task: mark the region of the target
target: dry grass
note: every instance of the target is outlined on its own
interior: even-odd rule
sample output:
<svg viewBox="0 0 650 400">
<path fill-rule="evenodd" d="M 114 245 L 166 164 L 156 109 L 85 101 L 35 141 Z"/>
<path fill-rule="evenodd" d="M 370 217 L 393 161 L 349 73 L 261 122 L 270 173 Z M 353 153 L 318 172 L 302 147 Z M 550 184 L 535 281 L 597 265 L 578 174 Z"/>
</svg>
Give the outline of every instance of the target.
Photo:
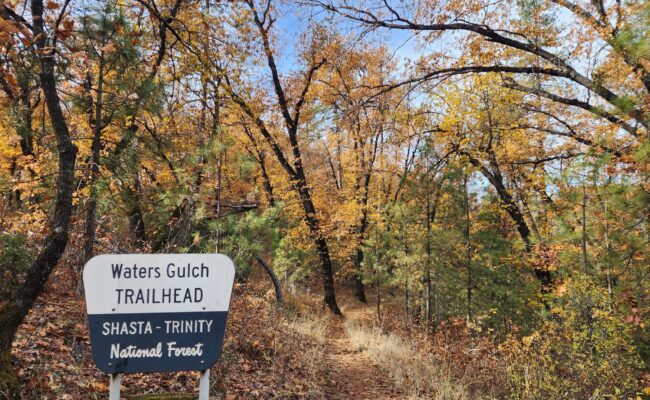
<svg viewBox="0 0 650 400">
<path fill-rule="evenodd" d="M 346 321 L 344 326 L 351 342 L 357 351 L 364 351 L 372 361 L 386 371 L 399 389 L 414 399 L 423 398 L 439 400 L 464 400 L 477 397 L 470 395 L 464 382 L 453 378 L 451 371 L 432 356 L 419 351 L 410 344 L 394 334 L 384 333 L 378 329 L 361 326 L 356 321 Z"/>
<path fill-rule="evenodd" d="M 326 334 L 329 327 L 329 322 L 326 318 L 303 317 L 297 317 L 286 322 L 286 326 L 291 330 L 300 335 L 311 339 L 320 344 L 324 344 L 326 340 Z"/>
<path fill-rule="evenodd" d="M 229 348 L 232 359 L 222 363 L 227 375 L 222 392 L 239 397 L 236 398 L 321 399 L 327 375 L 325 334 L 321 331 L 328 327 L 316 317 L 300 316 L 275 307 L 264 297 L 247 296 L 238 300 L 244 305 L 237 314 L 233 313 L 233 318 L 230 322 L 233 334 L 228 341 L 234 346 Z M 242 385 L 233 385 L 233 380 L 240 380 L 245 377 L 246 382 Z"/>
</svg>

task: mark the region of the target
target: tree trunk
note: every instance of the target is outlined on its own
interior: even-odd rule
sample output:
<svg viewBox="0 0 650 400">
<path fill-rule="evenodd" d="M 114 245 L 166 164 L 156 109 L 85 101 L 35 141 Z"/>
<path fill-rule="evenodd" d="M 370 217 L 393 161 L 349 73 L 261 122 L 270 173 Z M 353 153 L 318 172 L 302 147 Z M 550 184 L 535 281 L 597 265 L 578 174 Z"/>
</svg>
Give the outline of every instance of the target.
<svg viewBox="0 0 650 400">
<path fill-rule="evenodd" d="M 381 297 L 380 290 L 379 275 L 378 271 L 375 271 L 376 277 L 375 281 L 376 289 L 376 314 L 378 323 L 380 326 L 382 322 L 381 311 Z"/>
<path fill-rule="evenodd" d="M 357 238 L 357 247 L 355 253 L 354 260 L 355 286 L 355 296 L 361 303 L 367 303 L 363 282 L 363 276 L 362 265 L 364 258 L 363 244 L 364 244 L 365 235 L 368 223 L 368 212 L 367 208 L 368 198 L 368 188 L 370 176 L 366 174 L 366 178 L 364 188 L 364 192 L 360 204 L 362 212 L 361 218 L 356 230 Z"/>
<path fill-rule="evenodd" d="M 333 269 L 328 245 L 320 226 L 320 222 L 316 216 L 316 211 L 314 206 L 304 178 L 300 178 L 296 183 L 305 215 L 305 221 L 309 229 L 317 250 L 320 261 L 321 272 L 324 294 L 324 301 L 328 308 L 336 315 L 342 315 L 336 300 L 334 283 L 333 278 Z"/>
<path fill-rule="evenodd" d="M 265 156 L 263 152 L 259 152 L 260 159 L 260 163 L 259 163 L 262 176 L 265 193 L 267 201 L 269 207 L 274 207 L 276 202 L 270 177 L 266 168 L 265 161 Z"/>
<path fill-rule="evenodd" d="M 431 257 L 432 253 L 431 246 L 431 235 L 432 215 L 430 195 L 429 185 L 427 183 L 426 194 L 426 239 L 425 243 L 426 253 L 426 270 L 424 279 L 425 287 L 425 320 L 428 324 L 431 319 L 431 291 L 432 287 L 431 282 Z"/>
<path fill-rule="evenodd" d="M 31 86 L 33 82 L 29 79 L 18 74 L 19 78 L 18 84 L 20 90 L 16 97 L 13 93 L 7 93 L 8 97 L 13 100 L 13 108 L 15 129 L 16 133 L 20 138 L 20 144 L 22 156 L 30 156 L 35 157 L 33 149 L 33 138 L 34 134 L 32 129 L 33 113 L 31 105 L 31 94 L 33 90 Z M 15 189 L 12 196 L 10 195 L 9 199 L 14 199 L 15 209 L 18 210 L 22 208 L 23 200 L 23 195 L 21 189 Z M 23 168 L 18 166 L 17 157 L 13 159 L 11 171 L 12 176 L 16 176 L 20 182 L 22 178 Z M 33 169 L 28 168 L 33 179 L 36 175 Z M 27 75 L 24 71 L 22 75 Z"/>
<path fill-rule="evenodd" d="M 32 0 L 31 5 L 34 37 L 40 56 L 40 81 L 56 139 L 59 158 L 58 165 L 57 194 L 55 206 L 49 226 L 49 232 L 43 244 L 42 250 L 28 271 L 23 282 L 14 295 L 0 310 L 0 387 L 5 386 L 11 393 L 8 397 L 12 396 L 17 397 L 17 380 L 11 371 L 10 356 L 11 346 L 18 328 L 42 291 L 49 276 L 67 246 L 72 208 L 72 195 L 74 188 L 74 173 L 77 149 L 72 142 L 58 96 L 54 71 L 54 60 L 53 51 L 48 49 L 47 37 L 44 33 L 43 6 L 42 0 Z"/>
<path fill-rule="evenodd" d="M 127 216 L 129 224 L 129 233 L 135 243 L 136 247 L 141 248 L 144 244 L 146 240 L 146 233 L 141 203 L 141 194 L 140 196 L 141 185 L 138 173 L 139 167 L 139 161 L 135 159 L 135 167 L 128 166 L 129 171 L 134 170 L 135 174 L 133 184 L 135 191 L 130 185 L 126 185 L 121 193 L 121 196 L 127 208 Z M 119 167 L 126 167 L 126 163 L 120 165 L 120 158 L 125 151 L 131 146 L 139 127 L 132 121 L 130 125 L 125 130 L 123 136 L 113 149 L 111 153 L 105 159 L 105 166 L 113 175 L 117 176 Z"/>
<path fill-rule="evenodd" d="M 355 254 L 354 261 L 355 277 L 354 275 L 355 283 L 355 296 L 359 301 L 363 303 L 367 303 L 367 300 L 362 279 L 362 264 L 364 256 L 363 250 L 361 246 L 362 245 L 358 245 Z"/>
<path fill-rule="evenodd" d="M 409 294 L 408 275 L 405 279 L 404 296 L 404 315 L 405 325 L 408 330 L 409 320 Z"/>
<path fill-rule="evenodd" d="M 284 306 L 284 300 L 283 296 L 280 282 L 277 276 L 273 270 L 263 258 L 258 256 L 256 259 L 261 266 L 262 266 L 269 276 L 273 284 L 275 292 L 277 302 L 280 306 Z"/>
<path fill-rule="evenodd" d="M 139 171 L 136 169 L 134 178 L 135 190 L 131 189 L 128 185 L 125 189 L 125 193 L 129 200 L 129 212 L 128 210 L 129 227 L 131 234 L 135 241 L 136 247 L 142 247 L 146 240 L 146 234 L 145 225 L 143 217 L 143 212 L 141 206 L 141 184 L 139 176 Z"/>
<path fill-rule="evenodd" d="M 587 224 L 586 217 L 587 201 L 586 184 L 583 180 L 583 190 L 582 213 L 582 222 L 581 220 L 582 230 L 581 234 L 582 266 L 584 273 L 590 273 L 589 268 L 587 252 Z"/>
<path fill-rule="evenodd" d="M 472 266 L 471 262 L 472 258 L 471 235 L 471 229 L 470 206 L 468 187 L 468 176 L 465 174 L 463 183 L 464 191 L 464 200 L 465 216 L 466 218 L 464 231 L 466 243 L 466 257 L 467 279 L 466 285 L 467 303 L 467 319 L 469 322 L 472 318 L 472 305 L 473 285 Z"/>
<path fill-rule="evenodd" d="M 90 190 L 90 198 L 87 205 L 84 245 L 84 264 L 93 257 L 93 253 L 96 233 L 97 193 L 96 182 L 99 176 L 100 168 L 101 137 L 103 128 L 102 124 L 103 92 L 103 77 L 104 63 L 100 59 L 98 76 L 97 97 L 94 107 L 94 121 L 92 145 L 92 153 L 90 163 L 90 180 L 89 184 Z M 92 87 L 92 81 L 89 81 L 89 97 Z M 88 114 L 92 116 L 92 97 L 90 100 L 91 112 Z M 83 281 L 80 279 L 79 289 L 83 288 Z M 91 122 L 91 118 L 89 118 L 89 123 Z"/>
<path fill-rule="evenodd" d="M 373 150 L 373 155 L 369 161 L 369 165 L 365 166 L 365 162 L 359 161 L 359 168 L 364 171 L 363 182 L 359 179 L 356 180 L 355 187 L 355 191 L 363 190 L 361 197 L 358 202 L 361 209 L 361 217 L 355 232 L 357 236 L 357 247 L 354 258 L 355 286 L 355 297 L 363 303 L 367 303 L 363 282 L 363 276 L 362 265 L 364 257 L 363 247 L 365 238 L 366 231 L 368 226 L 368 207 L 369 187 L 372 174 L 377 144 L 377 140 L 375 140 L 375 147 Z M 361 143 L 354 148 L 362 148 Z"/>
<path fill-rule="evenodd" d="M 428 269 L 425 274 L 425 320 L 428 324 L 431 320 L 432 312 L 431 302 L 432 292 L 431 273 Z"/>
<path fill-rule="evenodd" d="M 221 211 L 222 189 L 222 176 L 223 164 L 222 159 L 223 155 L 221 152 L 217 155 L 216 164 L 216 173 L 215 208 L 215 220 L 216 224 L 215 241 L 215 252 L 218 253 L 220 248 L 220 240 L 221 230 L 220 223 Z"/>
<path fill-rule="evenodd" d="M 291 163 L 278 143 L 268 130 L 261 117 L 252 110 L 245 100 L 231 90 L 230 95 L 232 99 L 254 122 L 275 154 L 278 161 L 288 174 L 299 197 L 304 213 L 304 218 L 319 255 L 325 303 L 334 314 L 342 315 L 337 304 L 334 285 L 332 264 L 328 245 L 323 232 L 311 197 L 304 170 L 298 139 L 298 132 L 300 121 L 300 111 L 316 71 L 323 66 L 326 60 L 324 59 L 311 65 L 305 79 L 305 84 L 300 97 L 296 103 L 292 113 L 282 85 L 275 61 L 269 38 L 270 25 L 265 27 L 266 16 L 261 17 L 255 8 L 255 2 L 246 2 L 251 10 L 254 21 L 258 28 L 268 66 L 272 76 L 273 85 L 285 125 L 293 159 Z M 231 87 L 228 76 L 225 74 L 226 83 Z"/>
<path fill-rule="evenodd" d="M 611 313 L 612 309 L 612 289 L 611 266 L 611 244 L 609 236 L 609 228 L 607 203 L 603 196 L 599 196 L 601 203 L 603 213 L 604 225 L 603 236 L 604 234 L 604 242 L 606 251 L 604 259 L 605 263 L 606 275 L 606 282 L 608 297 L 608 309 Z"/>
</svg>

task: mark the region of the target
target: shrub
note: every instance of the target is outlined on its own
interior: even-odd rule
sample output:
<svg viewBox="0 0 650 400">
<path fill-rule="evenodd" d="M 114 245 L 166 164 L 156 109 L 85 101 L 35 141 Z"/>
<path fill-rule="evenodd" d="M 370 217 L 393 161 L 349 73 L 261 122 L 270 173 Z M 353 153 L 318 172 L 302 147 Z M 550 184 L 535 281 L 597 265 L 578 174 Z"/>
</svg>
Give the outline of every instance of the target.
<svg viewBox="0 0 650 400">
<path fill-rule="evenodd" d="M 606 291 L 594 285 L 586 278 L 578 278 L 562 284 L 562 291 L 566 291 L 547 319 L 537 331 L 522 339 L 512 339 L 504 345 L 507 364 L 507 378 L 511 399 L 566 399 L 587 398 L 592 399 L 633 398 L 636 390 L 638 372 L 642 364 L 633 345 L 631 333 L 632 326 L 626 323 L 614 310 L 610 310 Z"/>
<path fill-rule="evenodd" d="M 23 276 L 33 261 L 33 250 L 26 245 L 27 239 L 25 235 L 17 234 L 0 233 L 0 298 L 8 298 L 15 291 L 22 280 Z"/>
</svg>

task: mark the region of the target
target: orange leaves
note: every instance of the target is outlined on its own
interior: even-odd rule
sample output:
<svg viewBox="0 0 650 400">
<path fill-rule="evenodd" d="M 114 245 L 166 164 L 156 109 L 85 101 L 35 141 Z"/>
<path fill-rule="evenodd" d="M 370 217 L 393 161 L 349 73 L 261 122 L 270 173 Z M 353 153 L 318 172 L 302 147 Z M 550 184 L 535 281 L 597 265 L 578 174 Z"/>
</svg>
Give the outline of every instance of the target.
<svg viewBox="0 0 650 400">
<path fill-rule="evenodd" d="M 15 34 L 21 32 L 21 30 L 18 25 L 20 25 L 19 24 L 12 21 L 1 19 L 0 20 L 0 31 L 3 31 L 11 34 Z"/>
<path fill-rule="evenodd" d="M 63 25 L 63 29 L 58 29 L 56 32 L 58 38 L 65 39 L 71 37 L 74 32 L 74 20 L 67 18 L 65 19 L 64 19 L 62 23 Z"/>
<path fill-rule="evenodd" d="M 25 45 L 29 45 L 29 42 L 26 40 L 31 38 L 31 33 L 27 27 L 22 23 L 11 20 L 3 19 L 0 15 L 0 45 L 4 45 L 10 43 L 15 35 L 21 34 L 22 36 L 21 40 Z"/>
<path fill-rule="evenodd" d="M 46 4 L 46 8 L 50 10 L 56 10 L 60 8 L 61 6 L 62 5 L 56 2 L 57 1 L 49 0 Z"/>
<path fill-rule="evenodd" d="M 639 307 L 633 307 L 631 310 L 631 314 L 624 319 L 624 323 L 630 324 L 636 327 L 637 326 L 642 326 L 643 320 L 647 317 L 647 313 L 646 315 L 637 308 Z"/>
<path fill-rule="evenodd" d="M 106 54 L 111 54 L 116 52 L 117 51 L 117 47 L 115 43 L 110 43 L 108 44 L 107 44 L 101 48 L 102 52 L 103 52 Z"/>
<path fill-rule="evenodd" d="M 17 81 L 13 74 L 7 71 L 0 67 L 0 76 L 4 77 L 4 78 L 14 91 L 17 87 Z"/>
<path fill-rule="evenodd" d="M 72 30 L 74 27 L 74 20 L 70 19 L 66 19 L 63 21 L 63 25 L 66 30 Z"/>
<path fill-rule="evenodd" d="M 90 384 L 90 388 L 96 391 L 103 392 L 107 392 L 109 388 L 107 383 L 103 381 L 98 381 L 100 382 L 93 382 Z"/>
</svg>

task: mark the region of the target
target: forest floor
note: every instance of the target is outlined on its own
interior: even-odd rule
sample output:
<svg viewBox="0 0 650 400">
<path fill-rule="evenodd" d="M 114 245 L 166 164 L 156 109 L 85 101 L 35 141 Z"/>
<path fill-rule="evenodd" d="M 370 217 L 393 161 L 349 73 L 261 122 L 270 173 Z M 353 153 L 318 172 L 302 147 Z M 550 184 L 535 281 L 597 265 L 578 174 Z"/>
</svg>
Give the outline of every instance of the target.
<svg viewBox="0 0 650 400">
<path fill-rule="evenodd" d="M 364 349 L 354 345 L 346 327 L 352 322 L 367 325 L 374 324 L 374 307 L 357 302 L 342 288 L 339 301 L 346 318 L 334 317 L 323 309 L 320 296 L 308 293 L 292 295 L 287 293 L 288 304 L 284 309 L 278 308 L 269 295 L 269 283 L 264 275 L 260 274 L 235 285 L 222 357 L 212 371 L 211 385 L 215 398 L 223 400 L 280 398 L 285 399 L 405 399 L 385 370 L 370 359 Z M 86 321 L 84 300 L 77 292 L 70 270 L 57 268 L 42 295 L 19 330 L 12 352 L 14 365 L 24 384 L 23 399 L 51 400 L 102 399 L 107 397 L 108 377 L 97 369 L 93 363 Z M 158 393 L 196 393 L 197 375 L 193 372 L 158 374 L 131 374 L 124 377 L 122 390 L 126 398 L 140 398 L 140 395 Z"/>
<path fill-rule="evenodd" d="M 325 392 L 328 399 L 400 399 L 405 398 L 393 385 L 387 374 L 371 361 L 363 351 L 354 346 L 344 327 L 344 319 L 336 318 L 329 328 L 327 339 L 327 346 L 330 352 L 329 358 L 330 384 Z M 358 322 L 372 318 L 372 307 L 355 301 L 352 306 L 344 307 L 343 312 L 348 323 L 351 321 Z"/>
</svg>

